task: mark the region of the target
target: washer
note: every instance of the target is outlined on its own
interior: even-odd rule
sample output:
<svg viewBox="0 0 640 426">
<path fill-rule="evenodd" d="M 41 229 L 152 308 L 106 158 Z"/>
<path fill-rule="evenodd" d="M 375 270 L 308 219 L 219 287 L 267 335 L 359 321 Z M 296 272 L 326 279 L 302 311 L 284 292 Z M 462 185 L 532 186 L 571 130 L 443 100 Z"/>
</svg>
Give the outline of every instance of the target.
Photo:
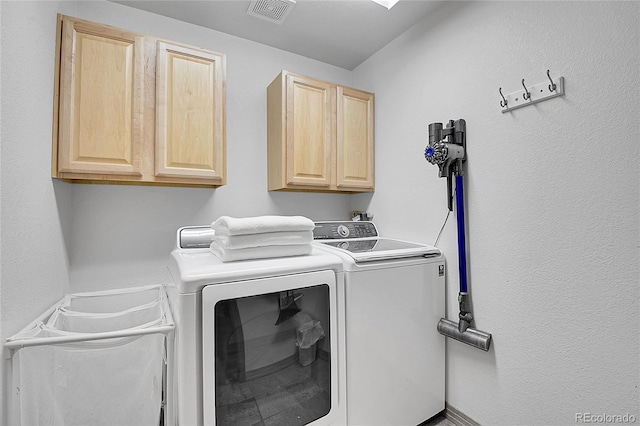
<svg viewBox="0 0 640 426">
<path fill-rule="evenodd" d="M 345 339 L 344 320 L 344 274 L 341 258 L 313 246 L 312 255 L 222 263 L 208 248 L 214 232 L 207 225 L 179 228 L 169 268 L 175 284 L 168 289 L 176 326 L 176 382 L 177 423 L 181 425 L 223 425 L 233 418 L 235 424 L 256 424 L 262 422 L 276 424 L 346 425 Z M 300 312 L 276 325 L 281 313 L 278 296 L 292 289 Z M 310 320 L 325 335 L 309 348 L 295 347 Z"/>
<path fill-rule="evenodd" d="M 343 260 L 345 273 L 347 365 L 347 424 L 352 425 L 401 425 L 416 426 L 445 409 L 445 339 L 437 331 L 438 321 L 445 315 L 445 259 L 439 249 L 426 245 L 380 237 L 373 222 L 315 222 L 314 239 L 316 244 L 329 252 L 339 255 Z"/>
</svg>

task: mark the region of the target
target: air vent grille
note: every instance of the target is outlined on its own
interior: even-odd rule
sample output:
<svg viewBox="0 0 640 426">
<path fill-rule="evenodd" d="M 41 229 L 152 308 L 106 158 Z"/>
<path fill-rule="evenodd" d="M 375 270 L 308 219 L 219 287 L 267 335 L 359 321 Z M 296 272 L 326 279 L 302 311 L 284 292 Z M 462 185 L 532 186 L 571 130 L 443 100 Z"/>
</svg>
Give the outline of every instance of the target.
<svg viewBox="0 0 640 426">
<path fill-rule="evenodd" d="M 253 0 L 250 5 L 246 14 L 259 18 L 281 25 L 292 10 L 295 4 L 295 0 Z"/>
</svg>

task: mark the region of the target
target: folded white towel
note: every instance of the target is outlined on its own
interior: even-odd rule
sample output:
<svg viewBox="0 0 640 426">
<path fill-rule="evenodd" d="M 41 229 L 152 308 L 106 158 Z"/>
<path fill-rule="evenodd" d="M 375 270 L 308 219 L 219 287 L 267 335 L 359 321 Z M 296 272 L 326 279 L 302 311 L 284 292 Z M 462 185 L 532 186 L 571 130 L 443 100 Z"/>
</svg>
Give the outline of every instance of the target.
<svg viewBox="0 0 640 426">
<path fill-rule="evenodd" d="M 215 241 L 210 244 L 210 251 L 224 262 L 228 262 L 255 259 L 260 259 L 280 257 L 300 256 L 310 254 L 312 250 L 312 244 L 292 245 L 254 247 L 238 249 L 226 249 L 219 246 Z"/>
<path fill-rule="evenodd" d="M 218 236 L 222 235 L 226 236 L 254 234 L 270 232 L 301 231 L 310 231 L 314 229 L 315 225 L 310 219 L 302 216 L 268 216 L 263 216 L 243 218 L 235 218 L 227 216 L 222 216 L 212 223 L 211 227 Z"/>
<path fill-rule="evenodd" d="M 270 232 L 257 234 L 237 235 L 225 236 L 227 235 L 214 235 L 211 241 L 215 241 L 219 247 L 227 249 L 238 249 L 254 247 L 269 246 L 298 245 L 305 244 L 309 244 L 313 242 L 313 231 L 286 231 L 284 232 Z"/>
</svg>

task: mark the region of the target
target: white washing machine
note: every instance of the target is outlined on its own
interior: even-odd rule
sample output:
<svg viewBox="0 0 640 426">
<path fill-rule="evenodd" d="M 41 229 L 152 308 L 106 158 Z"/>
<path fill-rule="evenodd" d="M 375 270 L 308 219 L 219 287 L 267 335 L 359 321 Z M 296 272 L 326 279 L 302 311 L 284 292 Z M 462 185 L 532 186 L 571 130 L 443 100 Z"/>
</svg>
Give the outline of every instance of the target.
<svg viewBox="0 0 640 426">
<path fill-rule="evenodd" d="M 347 422 L 350 426 L 399 425 L 416 426 L 445 409 L 445 338 L 437 332 L 437 324 L 445 314 L 445 259 L 439 249 L 426 245 L 380 237 L 373 222 L 316 222 L 314 238 L 317 245 L 342 257 L 345 270 L 347 366 Z"/>
<path fill-rule="evenodd" d="M 346 425 L 345 344 L 344 317 L 344 277 L 342 261 L 336 256 L 314 247 L 312 254 L 304 256 L 223 263 L 209 251 L 212 234 L 211 227 L 201 226 L 178 229 L 176 249 L 171 252 L 170 270 L 175 283 L 168 290 L 176 324 L 176 377 L 177 425 L 271 424 L 280 425 Z M 294 297 L 294 304 L 283 310 L 278 298 L 289 291 Z M 310 336 L 316 340 L 313 345 L 308 345 Z M 304 328 L 305 324 L 314 324 L 313 328 Z M 306 334 L 311 329 L 315 334 Z"/>
</svg>

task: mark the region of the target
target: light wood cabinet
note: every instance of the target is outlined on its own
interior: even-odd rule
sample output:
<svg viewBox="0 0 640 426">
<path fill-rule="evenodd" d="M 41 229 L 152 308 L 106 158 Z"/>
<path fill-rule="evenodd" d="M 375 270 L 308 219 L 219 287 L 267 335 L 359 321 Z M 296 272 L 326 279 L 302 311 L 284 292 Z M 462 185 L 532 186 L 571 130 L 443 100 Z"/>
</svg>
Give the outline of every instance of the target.
<svg viewBox="0 0 640 426">
<path fill-rule="evenodd" d="M 225 116 L 224 93 L 224 58 L 220 55 L 175 44 L 159 41 L 157 50 L 156 101 L 156 175 L 163 176 L 200 178 L 218 182 L 224 182 L 225 158 L 225 131 L 224 120 Z"/>
<path fill-rule="evenodd" d="M 268 154 L 268 190 L 291 190 L 345 192 L 372 192 L 374 188 L 374 94 L 338 85 L 287 71 L 283 71 L 267 88 Z"/>
<path fill-rule="evenodd" d="M 96 23 L 59 15 L 58 59 L 56 65 L 52 170 L 53 177 L 72 182 L 200 186 L 214 187 L 226 184 L 225 56 L 219 54 Z"/>
</svg>

